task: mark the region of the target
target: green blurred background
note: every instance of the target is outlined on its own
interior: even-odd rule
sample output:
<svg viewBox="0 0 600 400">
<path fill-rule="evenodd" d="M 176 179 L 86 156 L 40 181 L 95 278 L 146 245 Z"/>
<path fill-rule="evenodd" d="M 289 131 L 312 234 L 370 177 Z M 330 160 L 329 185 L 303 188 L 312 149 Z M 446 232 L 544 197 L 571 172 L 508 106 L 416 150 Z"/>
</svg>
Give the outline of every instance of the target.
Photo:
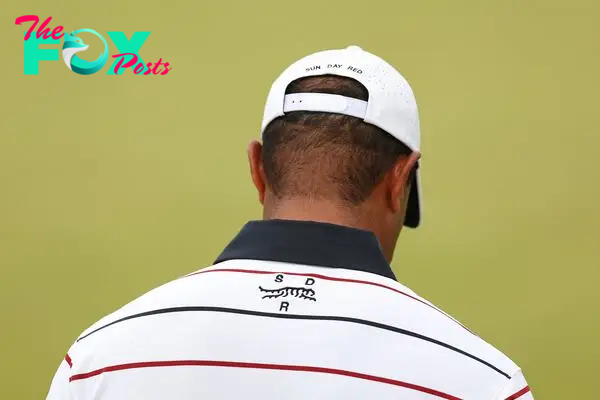
<svg viewBox="0 0 600 400">
<path fill-rule="evenodd" d="M 260 209 L 247 171 L 246 144 L 258 135 L 264 101 L 271 82 L 291 61 L 314 51 L 356 44 L 387 59 L 405 75 L 414 88 L 420 108 L 423 139 L 424 224 L 420 230 L 404 232 L 393 265 L 399 280 L 451 313 L 510 356 L 524 369 L 537 399 L 597 399 L 595 380 L 600 353 L 599 232 L 598 100 L 600 54 L 598 50 L 600 2 L 592 0 L 403 1 L 307 0 L 300 2 L 227 0 L 109 1 L 102 2 L 22 0 L 3 4 L 0 31 L 5 41 L 1 66 L 0 171 L 0 309 L 2 325 L 0 332 L 0 399 L 43 399 L 55 370 L 75 336 L 97 319 L 157 285 L 209 264 L 246 220 L 260 218 Z M 40 62 L 40 75 L 23 75 L 23 27 L 13 25 L 15 18 L 27 14 L 53 18 L 50 27 L 61 25 L 70 31 L 88 27 L 97 31 L 152 32 L 140 52 L 145 62 L 166 61 L 174 68 L 167 76 L 106 75 L 107 67 L 92 76 L 71 73 L 62 60 Z M 101 42 L 89 33 L 80 36 L 91 48 L 80 56 L 92 61 L 100 54 Z M 111 55 L 118 52 L 109 40 Z"/>
</svg>

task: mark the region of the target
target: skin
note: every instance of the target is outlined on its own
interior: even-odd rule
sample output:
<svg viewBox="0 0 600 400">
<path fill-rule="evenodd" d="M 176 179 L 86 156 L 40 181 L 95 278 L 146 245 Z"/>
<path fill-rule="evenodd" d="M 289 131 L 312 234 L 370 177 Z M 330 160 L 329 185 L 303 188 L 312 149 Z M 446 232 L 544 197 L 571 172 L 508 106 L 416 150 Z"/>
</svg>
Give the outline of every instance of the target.
<svg viewBox="0 0 600 400">
<path fill-rule="evenodd" d="M 258 194 L 259 200 L 263 206 L 263 219 L 279 219 L 324 222 L 370 231 L 376 236 L 381 246 L 383 253 L 387 260 L 391 262 L 399 235 L 404 224 L 410 188 L 410 173 L 416 165 L 421 153 L 414 152 L 408 156 L 403 156 L 399 158 L 366 200 L 358 206 L 349 207 L 339 200 L 334 198 L 330 199 L 292 198 L 279 199 L 274 196 L 266 179 L 262 161 L 262 145 L 257 141 L 251 141 L 248 147 L 248 155 L 251 177 Z"/>
</svg>

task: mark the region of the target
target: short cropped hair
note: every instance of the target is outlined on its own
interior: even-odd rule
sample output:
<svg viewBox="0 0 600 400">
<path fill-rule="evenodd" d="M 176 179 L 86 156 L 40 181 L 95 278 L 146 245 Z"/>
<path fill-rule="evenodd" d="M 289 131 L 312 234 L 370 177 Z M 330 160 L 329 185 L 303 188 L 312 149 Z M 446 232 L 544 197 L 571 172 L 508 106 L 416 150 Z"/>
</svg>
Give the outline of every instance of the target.
<svg viewBox="0 0 600 400">
<path fill-rule="evenodd" d="M 411 149 L 384 131 L 355 117 L 330 113 L 295 111 L 278 118 L 271 122 L 264 131 L 262 157 L 267 183 L 277 199 L 300 197 L 319 199 L 338 199 L 349 205 L 358 205 L 366 200 L 400 156 L 411 154 Z M 355 79 L 329 75 L 300 78 L 291 83 L 285 93 L 324 93 L 341 95 L 367 101 L 369 91 Z"/>
</svg>

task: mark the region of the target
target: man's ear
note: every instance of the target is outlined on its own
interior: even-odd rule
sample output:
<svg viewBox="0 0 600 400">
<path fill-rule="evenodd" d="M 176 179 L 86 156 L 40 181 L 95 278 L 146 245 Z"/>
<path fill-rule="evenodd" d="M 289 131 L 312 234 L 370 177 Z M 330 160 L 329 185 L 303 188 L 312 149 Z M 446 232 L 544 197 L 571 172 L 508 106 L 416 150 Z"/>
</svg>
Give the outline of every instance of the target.
<svg viewBox="0 0 600 400">
<path fill-rule="evenodd" d="M 262 145 L 258 141 L 254 140 L 250 142 L 247 150 L 248 154 L 248 158 L 251 176 L 253 183 L 257 190 L 259 195 L 259 200 L 261 204 L 264 204 L 265 193 L 266 187 L 266 182 L 262 160 Z"/>
<path fill-rule="evenodd" d="M 420 152 L 412 152 L 410 155 L 398 158 L 391 170 L 390 187 L 390 207 L 394 213 L 403 212 L 407 204 L 409 193 L 411 179 L 416 170 L 418 161 L 421 156 Z"/>
</svg>

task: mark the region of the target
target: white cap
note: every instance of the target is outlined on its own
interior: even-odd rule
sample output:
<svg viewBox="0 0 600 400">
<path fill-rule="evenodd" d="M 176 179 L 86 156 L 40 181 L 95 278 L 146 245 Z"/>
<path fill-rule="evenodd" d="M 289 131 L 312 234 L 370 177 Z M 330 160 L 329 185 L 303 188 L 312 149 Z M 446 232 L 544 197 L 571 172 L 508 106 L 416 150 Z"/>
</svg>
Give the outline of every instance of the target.
<svg viewBox="0 0 600 400">
<path fill-rule="evenodd" d="M 354 116 L 380 128 L 399 140 L 413 151 L 420 151 L 420 130 L 418 110 L 414 94 L 406 79 L 393 67 L 382 59 L 355 46 L 350 46 L 345 49 L 321 51 L 307 56 L 297 61 L 287 68 L 274 82 L 268 95 L 261 128 L 261 136 L 269 123 L 288 112 L 301 111 L 327 112 Z M 368 102 L 338 95 L 315 93 L 306 93 L 286 94 L 287 87 L 296 79 L 318 75 L 334 75 L 352 78 L 361 83 L 368 91 L 369 95 Z M 421 220 L 422 209 L 420 173 L 417 169 L 408 203 L 405 225 L 409 227 L 417 227 Z"/>
</svg>

